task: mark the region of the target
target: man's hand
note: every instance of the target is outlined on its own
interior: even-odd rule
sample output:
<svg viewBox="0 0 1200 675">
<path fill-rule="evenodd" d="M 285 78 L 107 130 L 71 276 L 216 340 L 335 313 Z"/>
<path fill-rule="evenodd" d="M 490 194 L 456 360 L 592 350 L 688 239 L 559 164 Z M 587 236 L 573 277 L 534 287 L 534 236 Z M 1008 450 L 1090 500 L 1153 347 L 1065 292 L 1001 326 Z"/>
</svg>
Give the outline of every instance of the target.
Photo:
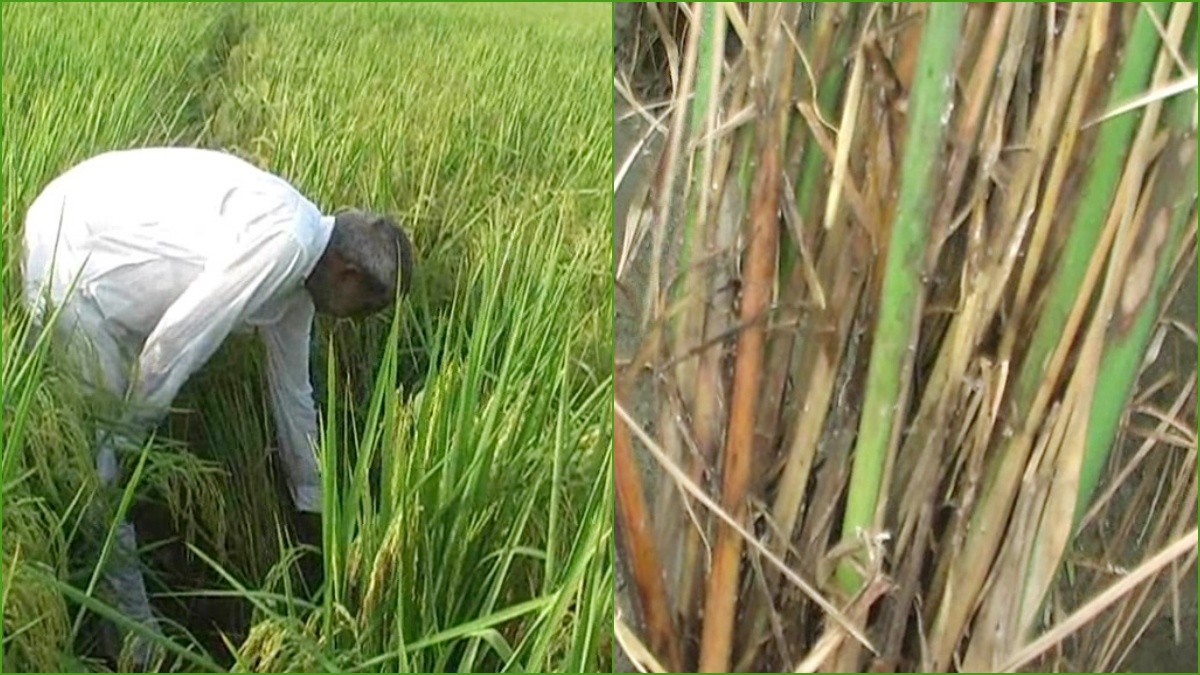
<svg viewBox="0 0 1200 675">
<path fill-rule="evenodd" d="M 293 525 L 298 542 L 306 546 L 314 547 L 316 551 L 308 550 L 302 551 L 298 562 L 301 579 L 306 594 L 314 599 L 324 580 L 322 524 L 321 513 L 294 512 Z"/>
<path fill-rule="evenodd" d="M 294 516 L 294 522 L 297 538 L 300 543 L 320 549 L 323 547 L 322 528 L 322 517 L 320 513 L 296 512 Z"/>
<path fill-rule="evenodd" d="M 298 561 L 300 581 L 304 588 L 303 592 L 310 598 L 315 598 L 323 582 L 324 575 L 323 556 L 322 515 L 319 513 L 299 510 L 293 502 L 284 473 L 276 463 L 279 459 L 278 449 L 272 446 L 266 449 L 274 469 L 278 488 L 286 504 L 286 510 L 289 515 L 290 533 L 294 542 L 305 547 L 300 553 Z"/>
</svg>

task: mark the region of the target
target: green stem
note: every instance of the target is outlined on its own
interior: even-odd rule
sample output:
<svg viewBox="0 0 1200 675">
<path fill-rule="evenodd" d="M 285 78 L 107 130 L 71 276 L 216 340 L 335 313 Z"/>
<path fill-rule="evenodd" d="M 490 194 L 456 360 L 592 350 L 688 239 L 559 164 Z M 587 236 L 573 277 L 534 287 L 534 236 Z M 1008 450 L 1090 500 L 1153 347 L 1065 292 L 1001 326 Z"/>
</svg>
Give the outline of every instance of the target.
<svg viewBox="0 0 1200 675">
<path fill-rule="evenodd" d="M 1130 278 L 1124 291 L 1126 296 L 1137 292 L 1147 280 L 1137 278 L 1138 270 L 1153 270 L 1152 280 L 1141 302 L 1133 302 L 1134 312 L 1124 316 L 1120 306 L 1110 326 L 1093 397 L 1073 525 L 1078 527 L 1101 475 L 1107 465 L 1123 412 L 1138 376 L 1151 333 L 1158 320 L 1161 306 L 1184 229 L 1191 216 L 1197 187 L 1196 134 L 1189 129 L 1195 98 L 1191 96 L 1178 96 L 1167 104 L 1167 121 L 1171 130 L 1156 184 L 1145 215 L 1149 222 L 1145 227 L 1146 239 L 1129 264 Z M 1185 39 L 1183 44 L 1194 44 L 1195 32 L 1191 30 L 1191 39 Z M 1122 306 L 1136 299 L 1122 297 Z"/>
<path fill-rule="evenodd" d="M 697 3 L 696 9 L 701 27 L 699 39 L 693 100 L 691 106 L 690 133 L 684 134 L 684 145 L 681 149 L 681 157 L 692 156 L 690 145 L 707 132 L 706 123 L 711 107 L 716 105 L 718 92 L 714 90 L 714 70 L 721 67 L 713 62 L 713 54 L 719 43 L 723 51 L 725 17 L 717 3 Z M 702 230 L 705 223 L 706 214 L 701 210 L 702 197 L 706 190 L 712 195 L 711 186 L 706 185 L 706 161 L 693 161 L 686 215 L 681 224 L 682 236 L 679 259 L 688 262 L 681 270 L 676 289 L 676 298 L 686 295 L 689 287 L 687 280 L 694 271 L 691 267 L 695 240 L 703 241 Z M 684 315 L 694 315 L 700 312 L 690 311 Z"/>
<path fill-rule="evenodd" d="M 922 288 L 930 221 L 933 213 L 941 147 L 952 84 L 956 50 L 964 10 L 960 3 L 931 4 L 918 55 L 899 200 L 884 272 L 883 289 L 870 365 L 842 532 L 844 538 L 854 538 L 858 532 L 873 528 L 889 448 L 895 443 L 920 323 Z M 851 564 L 844 562 L 838 568 L 838 579 L 844 590 L 853 593 L 861 584 L 860 576 Z"/>
<path fill-rule="evenodd" d="M 1061 259 L 1046 294 L 1046 304 L 1040 315 L 1017 381 L 1015 395 L 1017 410 L 1013 419 L 1023 419 L 1028 415 L 1053 353 L 1060 342 L 1069 315 L 1076 301 L 1076 291 L 1080 288 L 1098 242 L 1132 142 L 1132 135 L 1141 114 L 1126 114 L 1105 122 L 1099 133 L 1094 155 L 1099 161 L 1089 162 L 1086 179 Z M 1144 10 L 1139 12 L 1109 99 L 1109 103 L 1125 101 L 1145 89 L 1158 47 L 1158 37 L 1155 27 Z M 1155 3 L 1145 8 L 1159 16 L 1166 16 L 1166 3 Z"/>
</svg>

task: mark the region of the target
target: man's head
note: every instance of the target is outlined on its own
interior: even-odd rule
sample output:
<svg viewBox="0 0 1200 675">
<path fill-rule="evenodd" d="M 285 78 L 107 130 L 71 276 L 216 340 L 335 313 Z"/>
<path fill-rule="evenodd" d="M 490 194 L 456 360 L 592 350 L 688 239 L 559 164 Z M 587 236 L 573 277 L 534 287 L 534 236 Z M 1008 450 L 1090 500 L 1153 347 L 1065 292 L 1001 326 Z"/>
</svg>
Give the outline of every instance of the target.
<svg viewBox="0 0 1200 675">
<path fill-rule="evenodd" d="M 401 226 L 389 217 L 356 211 L 346 211 L 336 214 L 333 229 L 325 251 L 307 280 L 306 285 L 318 312 L 341 318 L 358 318 L 381 311 L 393 303 L 397 292 L 406 293 L 410 287 L 414 264 L 411 243 Z"/>
</svg>

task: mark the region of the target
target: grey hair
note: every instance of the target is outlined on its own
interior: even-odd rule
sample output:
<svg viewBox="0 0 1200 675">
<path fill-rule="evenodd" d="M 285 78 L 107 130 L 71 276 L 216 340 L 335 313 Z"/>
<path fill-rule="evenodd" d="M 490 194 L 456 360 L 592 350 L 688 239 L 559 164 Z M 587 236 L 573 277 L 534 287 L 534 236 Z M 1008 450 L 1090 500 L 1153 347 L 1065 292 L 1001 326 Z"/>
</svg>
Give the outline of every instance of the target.
<svg viewBox="0 0 1200 675">
<path fill-rule="evenodd" d="M 380 294 L 407 293 L 410 287 L 414 268 L 412 245 L 403 227 L 389 216 L 353 210 L 345 210 L 335 214 L 335 224 L 328 246 L 344 259 L 356 265 L 376 287 Z"/>
</svg>

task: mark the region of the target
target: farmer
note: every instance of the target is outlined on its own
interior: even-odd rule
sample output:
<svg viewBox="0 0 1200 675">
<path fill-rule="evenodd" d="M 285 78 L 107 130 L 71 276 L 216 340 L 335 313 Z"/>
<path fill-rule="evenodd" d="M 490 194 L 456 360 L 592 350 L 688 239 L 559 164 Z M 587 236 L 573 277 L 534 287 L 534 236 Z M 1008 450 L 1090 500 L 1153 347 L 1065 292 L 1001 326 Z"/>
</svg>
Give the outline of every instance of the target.
<svg viewBox="0 0 1200 675">
<path fill-rule="evenodd" d="M 268 381 L 284 471 L 299 521 L 319 530 L 322 495 L 314 446 L 318 426 L 310 379 L 310 338 L 315 311 L 339 318 L 364 317 L 389 307 L 408 289 L 413 271 L 411 244 L 404 231 L 389 218 L 352 211 L 327 216 L 287 182 L 227 153 L 190 148 L 150 148 L 109 152 L 84 161 L 50 183 L 27 210 L 25 235 L 25 299 L 36 321 L 45 321 L 58 310 L 54 331 L 81 360 L 83 381 L 90 391 L 117 403 L 117 418 L 103 425 L 95 449 L 99 479 L 108 489 L 119 479 L 119 457 L 138 452 L 185 383 L 214 353 L 231 332 L 257 329 L 266 347 Z M 136 535 L 131 522 L 118 525 L 115 548 L 103 576 L 121 613 L 158 632 L 136 557 Z"/>
</svg>

